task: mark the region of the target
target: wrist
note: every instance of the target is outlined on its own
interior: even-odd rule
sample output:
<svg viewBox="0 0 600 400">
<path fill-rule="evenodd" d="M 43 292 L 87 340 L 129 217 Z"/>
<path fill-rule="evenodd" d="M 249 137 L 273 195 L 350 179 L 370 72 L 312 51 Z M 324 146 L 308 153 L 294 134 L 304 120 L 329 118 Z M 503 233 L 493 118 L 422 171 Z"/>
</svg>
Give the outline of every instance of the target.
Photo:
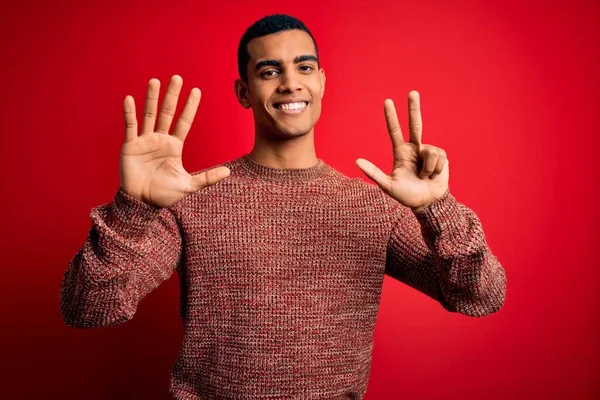
<svg viewBox="0 0 600 400">
<path fill-rule="evenodd" d="M 412 210 L 415 211 L 421 211 L 428 207 L 434 202 L 430 202 L 423 205 L 415 207 L 411 207 Z"/>
<path fill-rule="evenodd" d="M 419 212 L 431 207 L 433 204 L 440 203 L 445 198 L 449 195 L 449 190 L 446 190 L 441 196 L 434 199 L 422 205 L 415 207 L 411 207 L 412 211 L 417 212 Z"/>
</svg>

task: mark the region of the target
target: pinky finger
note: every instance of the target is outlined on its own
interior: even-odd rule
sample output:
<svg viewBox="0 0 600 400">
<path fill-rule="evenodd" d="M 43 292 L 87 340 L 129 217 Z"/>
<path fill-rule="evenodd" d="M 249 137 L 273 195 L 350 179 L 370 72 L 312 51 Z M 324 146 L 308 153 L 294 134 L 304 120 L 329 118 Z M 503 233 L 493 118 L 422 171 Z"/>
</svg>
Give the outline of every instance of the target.
<svg viewBox="0 0 600 400">
<path fill-rule="evenodd" d="M 134 100 L 132 96 L 128 95 L 124 101 L 124 109 L 125 131 L 125 142 L 129 142 L 135 140 L 137 137 L 137 122 L 136 115 L 135 104 Z"/>
<path fill-rule="evenodd" d="M 442 155 L 440 155 L 437 161 L 434 171 L 430 177 L 432 180 L 436 177 L 441 174 L 447 162 L 447 157 Z"/>
</svg>

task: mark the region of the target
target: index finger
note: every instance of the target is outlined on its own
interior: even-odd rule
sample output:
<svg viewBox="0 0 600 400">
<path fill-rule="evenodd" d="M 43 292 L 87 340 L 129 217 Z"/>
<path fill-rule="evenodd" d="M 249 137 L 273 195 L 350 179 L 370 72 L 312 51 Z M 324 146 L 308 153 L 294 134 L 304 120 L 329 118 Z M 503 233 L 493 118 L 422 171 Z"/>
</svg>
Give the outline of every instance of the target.
<svg viewBox="0 0 600 400">
<path fill-rule="evenodd" d="M 419 146 L 422 144 L 422 121 L 420 108 L 420 104 L 419 93 L 413 89 L 408 96 L 409 119 L 410 137 L 410 142 Z"/>
<path fill-rule="evenodd" d="M 197 111 L 201 96 L 201 91 L 197 88 L 193 88 L 190 93 L 187 101 L 177 123 L 172 136 L 178 137 L 183 142 L 188 134 Z"/>
<path fill-rule="evenodd" d="M 387 127 L 394 149 L 405 142 L 404 141 L 397 115 L 393 101 L 390 99 L 386 99 L 384 102 L 384 112 L 386 120 Z"/>
<path fill-rule="evenodd" d="M 133 141 L 138 137 L 137 128 L 137 122 L 135 104 L 133 97 L 131 95 L 127 95 L 124 101 L 124 109 L 125 135 L 125 142 Z"/>
</svg>

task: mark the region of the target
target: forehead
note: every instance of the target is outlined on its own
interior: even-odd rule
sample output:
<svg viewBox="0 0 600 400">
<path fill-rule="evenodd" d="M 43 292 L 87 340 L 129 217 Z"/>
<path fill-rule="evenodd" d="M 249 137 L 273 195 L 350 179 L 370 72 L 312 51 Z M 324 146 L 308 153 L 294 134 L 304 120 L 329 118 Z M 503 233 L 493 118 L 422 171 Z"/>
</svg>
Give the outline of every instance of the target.
<svg viewBox="0 0 600 400">
<path fill-rule="evenodd" d="M 303 55 L 316 55 L 314 44 L 309 34 L 301 30 L 295 29 L 271 34 L 254 39 L 249 42 L 247 46 L 249 58 L 253 61 L 258 61 L 268 59 L 274 59 L 286 61 L 292 61 L 296 56 Z"/>
</svg>

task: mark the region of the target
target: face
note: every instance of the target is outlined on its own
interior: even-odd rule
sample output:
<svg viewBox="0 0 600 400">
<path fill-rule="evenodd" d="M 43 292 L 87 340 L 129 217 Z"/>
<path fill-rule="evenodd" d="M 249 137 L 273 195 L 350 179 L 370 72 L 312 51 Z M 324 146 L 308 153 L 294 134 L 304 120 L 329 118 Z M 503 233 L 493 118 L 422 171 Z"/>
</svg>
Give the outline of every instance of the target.
<svg viewBox="0 0 600 400">
<path fill-rule="evenodd" d="M 253 39 L 247 46 L 250 59 L 247 66 L 248 82 L 236 81 L 236 93 L 241 104 L 246 108 L 252 108 L 256 127 L 257 134 L 273 139 L 288 139 L 312 133 L 321 111 L 321 100 L 324 93 L 325 75 L 323 70 L 318 68 L 314 44 L 309 34 L 300 30 L 288 30 Z"/>
</svg>

